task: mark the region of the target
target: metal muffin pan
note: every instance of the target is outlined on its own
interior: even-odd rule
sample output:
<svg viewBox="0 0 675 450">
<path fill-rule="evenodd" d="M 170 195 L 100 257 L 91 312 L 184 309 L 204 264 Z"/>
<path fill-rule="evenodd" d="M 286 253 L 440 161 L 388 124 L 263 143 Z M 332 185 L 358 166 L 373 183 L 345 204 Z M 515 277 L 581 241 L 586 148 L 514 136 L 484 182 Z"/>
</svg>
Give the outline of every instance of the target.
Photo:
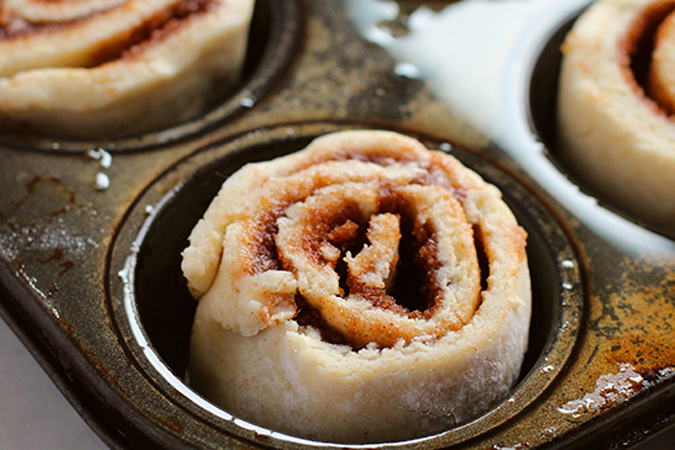
<svg viewBox="0 0 675 450">
<path fill-rule="evenodd" d="M 246 162 L 267 159 L 299 149 L 316 136 L 341 129 L 384 128 L 414 136 L 430 147 L 449 152 L 498 187 L 529 235 L 528 249 L 533 285 L 533 317 L 528 352 L 519 382 L 508 397 L 472 422 L 437 435 L 412 441 L 353 447 L 426 449 L 447 448 L 609 448 L 632 444 L 670 424 L 673 416 L 675 357 L 671 349 L 675 303 L 675 243 L 581 190 L 556 161 L 552 137 L 559 40 L 562 30 L 585 4 L 577 0 L 421 2 L 257 0 L 246 79 L 206 116 L 167 130 L 110 141 L 54 141 L 46 137 L 3 135 L 0 141 L 0 289 L 0 311 L 56 383 L 105 442 L 113 448 L 263 448 L 303 449 L 348 446 L 297 439 L 243 421 L 202 399 L 185 380 L 189 333 L 195 306 L 186 289 L 178 263 L 188 235 L 224 179 Z M 113 156 L 109 168 L 86 153 L 100 147 Z M 111 181 L 107 188 L 94 182 L 100 172 Z M 430 40 L 439 28 L 445 30 L 442 43 Z"/>
</svg>

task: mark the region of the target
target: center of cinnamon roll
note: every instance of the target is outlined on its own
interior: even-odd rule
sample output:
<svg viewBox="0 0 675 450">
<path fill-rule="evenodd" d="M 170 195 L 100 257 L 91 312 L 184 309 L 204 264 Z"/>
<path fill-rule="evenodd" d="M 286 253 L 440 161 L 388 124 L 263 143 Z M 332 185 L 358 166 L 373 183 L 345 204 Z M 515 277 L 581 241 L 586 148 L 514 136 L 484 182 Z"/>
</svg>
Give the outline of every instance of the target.
<svg viewBox="0 0 675 450">
<path fill-rule="evenodd" d="M 372 342 L 382 347 L 392 346 L 400 340 L 407 342 L 419 337 L 434 338 L 459 328 L 471 318 L 479 302 L 480 290 L 480 272 L 474 246 L 471 242 L 472 228 L 467 225 L 456 227 L 455 221 L 464 222 L 454 198 L 445 191 L 429 186 L 412 185 L 400 187 L 384 182 L 348 183 L 319 189 L 304 200 L 289 207 L 277 221 L 276 248 L 282 269 L 291 272 L 298 281 L 299 303 L 301 321 L 322 329 L 325 334 L 339 333 L 346 342 L 358 349 Z M 445 306 L 443 315 L 436 315 L 441 305 Z M 453 222 L 453 226 L 444 226 L 444 220 Z"/>
<path fill-rule="evenodd" d="M 675 10 L 675 1 L 662 1 L 653 3 L 646 7 L 642 14 L 628 31 L 624 40 L 620 45 L 620 50 L 622 70 L 627 80 L 633 87 L 637 94 L 643 96 L 653 104 L 655 110 L 668 115 L 675 115 L 675 99 L 670 97 L 667 86 L 663 86 L 656 73 L 661 62 L 654 57 L 660 39 L 671 39 L 665 35 L 670 33 L 667 29 L 667 19 Z"/>
<path fill-rule="evenodd" d="M 387 310 L 413 318 L 429 318 L 440 295 L 438 286 L 433 275 L 440 265 L 436 256 L 437 248 L 434 230 L 428 223 L 423 223 L 416 219 L 413 206 L 402 196 L 393 191 L 378 199 L 377 211 L 366 217 L 355 202 L 347 202 L 334 209 L 329 207 L 316 211 L 310 218 L 310 225 L 305 228 L 304 249 L 317 263 L 332 266 L 339 277 L 340 295 L 344 297 L 352 296 L 370 302 L 374 307 Z M 281 262 L 286 270 L 294 270 L 289 260 Z"/>
<path fill-rule="evenodd" d="M 429 319 L 442 296 L 434 275 L 440 265 L 436 256 L 437 249 L 434 230 L 426 223 L 420 223 L 413 214 L 413 208 L 402 197 L 390 194 L 378 207 L 383 208 L 369 217 L 364 217 L 356 204 L 348 203 L 339 209 L 318 211 L 312 218 L 312 224 L 306 235 L 306 249 L 316 261 L 333 267 L 339 279 L 340 296 L 370 303 L 373 307 L 413 319 Z M 311 326 L 320 331 L 322 338 L 328 342 L 340 344 L 350 344 L 357 348 L 363 345 L 344 335 L 323 318 L 319 310 L 312 306 L 301 294 L 295 298 L 298 309 L 297 321 L 300 325 Z M 287 269 L 293 270 L 288 261 L 281 264 Z"/>
</svg>

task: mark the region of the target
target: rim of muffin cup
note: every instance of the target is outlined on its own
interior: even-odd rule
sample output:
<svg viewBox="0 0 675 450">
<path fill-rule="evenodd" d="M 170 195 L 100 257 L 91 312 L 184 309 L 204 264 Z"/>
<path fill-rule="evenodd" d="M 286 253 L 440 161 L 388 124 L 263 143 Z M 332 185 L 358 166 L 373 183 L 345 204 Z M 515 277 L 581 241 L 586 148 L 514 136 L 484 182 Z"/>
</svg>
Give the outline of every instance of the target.
<svg viewBox="0 0 675 450">
<path fill-rule="evenodd" d="M 527 249 L 532 281 L 532 316 L 528 349 L 518 382 L 507 397 L 473 420 L 436 435 L 405 441 L 371 444 L 334 444 L 289 436 L 237 418 L 205 399 L 190 387 L 185 375 L 191 322 L 197 303 L 189 295 L 180 271 L 180 253 L 187 244 L 187 236 L 226 177 L 246 162 L 270 159 L 302 148 L 313 138 L 329 132 L 344 129 L 344 125 L 314 123 L 284 126 L 247 132 L 193 153 L 152 181 L 128 211 L 113 240 L 108 269 L 108 304 L 122 343 L 127 343 L 128 353 L 142 369 L 146 380 L 160 387 L 162 394 L 187 411 L 188 415 L 201 420 L 242 442 L 261 442 L 276 447 L 312 448 L 329 446 L 350 447 L 442 447 L 466 441 L 504 424 L 537 399 L 557 377 L 572 352 L 581 320 L 584 293 L 583 268 L 566 226 L 545 201 L 504 166 L 477 151 L 456 147 L 449 151 L 465 165 L 502 190 L 504 198 L 529 236 Z M 421 138 L 429 149 L 443 149 L 449 146 L 437 140 Z M 174 296 L 177 305 L 167 306 L 164 293 Z M 169 309 L 174 317 L 157 317 L 158 311 Z M 159 262 L 162 267 L 149 267 Z M 173 333 L 175 338 L 165 338 Z"/>
</svg>

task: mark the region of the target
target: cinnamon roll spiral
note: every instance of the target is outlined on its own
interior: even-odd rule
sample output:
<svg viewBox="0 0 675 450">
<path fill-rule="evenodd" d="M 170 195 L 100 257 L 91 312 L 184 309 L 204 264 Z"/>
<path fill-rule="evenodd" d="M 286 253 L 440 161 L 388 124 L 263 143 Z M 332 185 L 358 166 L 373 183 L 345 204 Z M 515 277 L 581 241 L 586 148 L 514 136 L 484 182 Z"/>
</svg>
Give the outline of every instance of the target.
<svg viewBox="0 0 675 450">
<path fill-rule="evenodd" d="M 560 156 L 580 180 L 600 197 L 634 216 L 643 222 L 671 234 L 675 232 L 675 125 L 672 115 L 675 111 L 675 81 L 673 69 L 675 65 L 675 2 L 648 0 L 599 0 L 580 16 L 563 44 L 563 64 L 560 82 L 558 109 Z"/>
<path fill-rule="evenodd" d="M 79 1 L 7 0 L 0 5 L 0 117 L 4 128 L 70 138 L 103 138 L 141 133 L 177 124 L 203 113 L 211 105 L 213 96 L 238 79 L 243 62 L 254 0 L 83 0 Z"/>
<path fill-rule="evenodd" d="M 420 142 L 398 134 L 381 131 L 347 131 L 320 137 L 300 152 L 268 162 L 247 165 L 228 179 L 193 231 L 181 265 L 193 294 L 199 299 L 190 349 L 190 379 L 196 390 L 237 416 L 277 431 L 317 440 L 352 443 L 397 440 L 433 434 L 474 417 L 507 393 L 517 379 L 527 343 L 530 311 L 530 285 L 525 248 L 525 234 L 495 188 L 447 154 L 427 150 Z"/>
</svg>

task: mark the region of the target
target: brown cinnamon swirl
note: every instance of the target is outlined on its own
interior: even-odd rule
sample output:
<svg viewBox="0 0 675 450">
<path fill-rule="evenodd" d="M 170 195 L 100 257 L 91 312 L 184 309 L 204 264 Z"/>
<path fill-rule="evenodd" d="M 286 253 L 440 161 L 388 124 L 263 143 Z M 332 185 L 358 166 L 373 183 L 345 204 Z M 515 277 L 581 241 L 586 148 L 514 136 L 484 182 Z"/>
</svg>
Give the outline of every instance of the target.
<svg viewBox="0 0 675 450">
<path fill-rule="evenodd" d="M 0 117 L 5 127 L 51 135 L 75 138 L 99 138 L 135 134 L 173 125 L 203 113 L 213 95 L 238 79 L 244 56 L 254 0 L 88 0 L 78 1 L 6 0 L 0 6 Z"/>
<path fill-rule="evenodd" d="M 670 233 L 675 232 L 675 125 L 672 118 L 675 102 L 675 81 L 673 77 L 675 36 L 674 21 L 675 2 L 648 0 L 600 0 L 594 4 L 578 19 L 562 47 L 564 56 L 561 76 L 558 108 L 561 156 L 580 179 L 603 198 L 649 224 Z"/>
<path fill-rule="evenodd" d="M 190 382 L 202 394 L 235 415 L 277 431 L 317 440 L 352 443 L 399 440 L 433 434 L 478 415 L 507 393 L 518 376 L 527 343 L 530 312 L 530 284 L 523 231 L 495 188 L 447 154 L 427 150 L 420 142 L 395 133 L 380 131 L 347 131 L 320 137 L 300 152 L 268 162 L 247 165 L 228 179 L 193 231 L 183 259 L 183 271 L 195 296 L 200 299 L 193 328 L 190 357 Z"/>
</svg>

